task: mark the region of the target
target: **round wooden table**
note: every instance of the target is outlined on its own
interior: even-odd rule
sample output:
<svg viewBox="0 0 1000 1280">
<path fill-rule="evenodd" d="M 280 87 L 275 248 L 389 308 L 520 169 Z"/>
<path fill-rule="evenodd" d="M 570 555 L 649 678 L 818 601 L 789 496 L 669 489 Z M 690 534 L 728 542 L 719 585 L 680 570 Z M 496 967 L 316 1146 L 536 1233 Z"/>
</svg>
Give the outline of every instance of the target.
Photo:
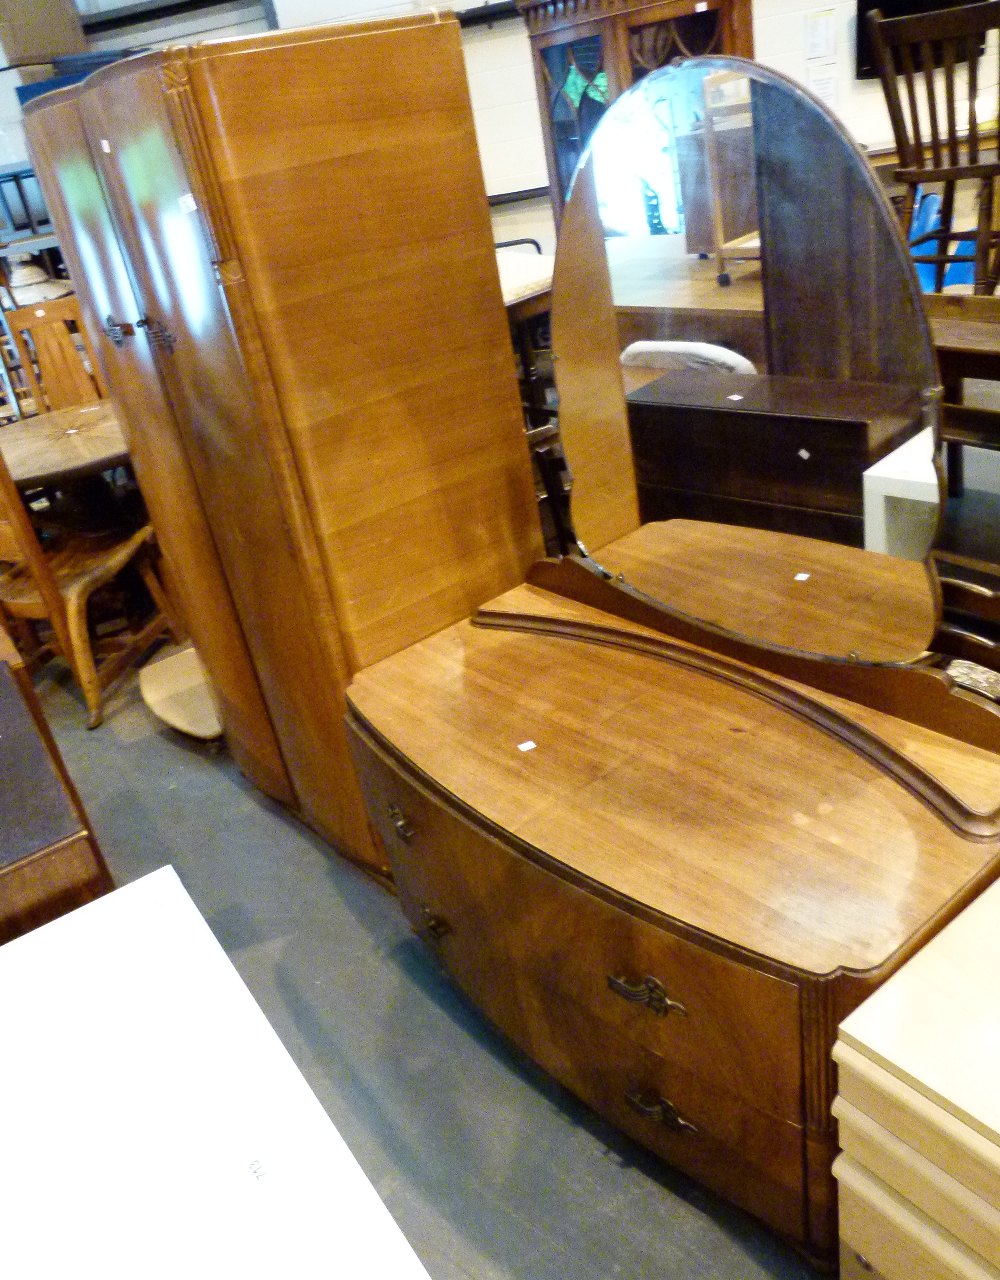
<svg viewBox="0 0 1000 1280">
<path fill-rule="evenodd" d="M 37 415 L 0 428 L 0 451 L 16 486 L 26 489 L 81 479 L 111 469 L 128 461 L 128 450 L 113 407 L 108 400 Z"/>
</svg>

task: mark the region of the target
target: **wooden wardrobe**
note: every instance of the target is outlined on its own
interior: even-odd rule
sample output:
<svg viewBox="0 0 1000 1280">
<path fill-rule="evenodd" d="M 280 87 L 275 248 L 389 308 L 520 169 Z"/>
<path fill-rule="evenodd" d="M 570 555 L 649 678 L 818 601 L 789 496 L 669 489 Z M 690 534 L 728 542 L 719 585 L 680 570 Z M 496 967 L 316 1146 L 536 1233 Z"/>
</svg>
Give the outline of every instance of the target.
<svg viewBox="0 0 1000 1280">
<path fill-rule="evenodd" d="M 343 694 L 352 673 L 453 621 L 518 580 L 543 549 L 456 21 L 428 16 L 358 26 L 328 26 L 193 46 L 128 59 L 28 106 L 26 126 L 37 169 L 130 441 L 137 472 L 198 650 L 220 695 L 227 739 L 246 773 L 351 857 L 380 873 L 386 862 L 369 827 L 345 742 Z M 378 76 L 356 74 L 361 63 L 379 66 Z"/>
</svg>

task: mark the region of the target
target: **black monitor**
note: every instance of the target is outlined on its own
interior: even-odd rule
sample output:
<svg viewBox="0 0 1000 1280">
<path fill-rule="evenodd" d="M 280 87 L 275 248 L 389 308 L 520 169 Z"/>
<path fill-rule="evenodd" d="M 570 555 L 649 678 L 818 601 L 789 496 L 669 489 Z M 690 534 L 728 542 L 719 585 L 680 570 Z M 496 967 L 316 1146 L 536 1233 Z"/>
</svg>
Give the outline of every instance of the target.
<svg viewBox="0 0 1000 1280">
<path fill-rule="evenodd" d="M 869 44 L 867 14 L 873 9 L 879 9 L 885 18 L 909 16 L 958 7 L 966 4 L 969 0 L 857 0 L 856 47 L 856 75 L 858 79 L 875 78 L 878 73 L 873 61 Z"/>
</svg>

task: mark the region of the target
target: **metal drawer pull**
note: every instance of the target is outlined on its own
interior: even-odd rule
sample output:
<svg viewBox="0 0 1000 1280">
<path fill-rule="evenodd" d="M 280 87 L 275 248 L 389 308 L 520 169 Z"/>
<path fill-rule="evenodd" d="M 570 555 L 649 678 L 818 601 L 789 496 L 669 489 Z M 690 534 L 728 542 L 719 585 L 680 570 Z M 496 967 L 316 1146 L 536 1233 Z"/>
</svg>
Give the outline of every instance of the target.
<svg viewBox="0 0 1000 1280">
<path fill-rule="evenodd" d="M 426 906 L 421 907 L 424 929 L 432 941 L 438 941 L 452 932 L 452 928 L 446 920 L 433 914 Z"/>
<path fill-rule="evenodd" d="M 401 809 L 394 803 L 389 803 L 388 808 L 388 816 L 397 835 L 403 842 L 410 843 L 415 833 L 415 829 Z"/>
<path fill-rule="evenodd" d="M 608 975 L 607 982 L 609 987 L 615 994 L 628 1001 L 647 1005 L 651 1011 L 662 1017 L 672 1012 L 687 1017 L 687 1011 L 685 1006 L 669 997 L 661 982 L 653 976 L 648 976 L 636 984 L 631 984 L 624 978 Z"/>
<path fill-rule="evenodd" d="M 636 1090 L 625 1092 L 625 1098 L 628 1104 L 644 1118 L 657 1121 L 672 1132 L 697 1134 L 698 1130 L 696 1126 L 684 1118 L 670 1101 L 651 1091 Z"/>
</svg>

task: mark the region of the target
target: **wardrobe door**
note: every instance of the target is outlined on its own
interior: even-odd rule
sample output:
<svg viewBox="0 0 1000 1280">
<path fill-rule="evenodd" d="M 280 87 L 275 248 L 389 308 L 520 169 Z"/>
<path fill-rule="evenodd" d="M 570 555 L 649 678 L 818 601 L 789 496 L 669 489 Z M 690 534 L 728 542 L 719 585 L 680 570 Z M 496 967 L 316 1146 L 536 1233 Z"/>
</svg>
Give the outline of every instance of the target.
<svg viewBox="0 0 1000 1280">
<path fill-rule="evenodd" d="M 336 618 L 278 415 L 265 361 L 242 329 L 239 342 L 219 281 L 219 272 L 240 273 L 238 260 L 219 261 L 220 230 L 203 205 L 212 176 L 200 169 L 196 140 L 177 134 L 168 99 L 177 93 L 171 77 L 183 79 L 184 57 L 180 52 L 166 65 L 162 55 L 149 55 L 112 66 L 90 78 L 79 99 L 84 125 L 126 248 L 149 341 L 177 420 L 302 814 L 311 825 L 349 855 L 381 872 L 386 862 L 372 838 L 346 742 L 344 690 L 347 677 Z"/>
<path fill-rule="evenodd" d="M 167 566 L 172 590 L 216 694 L 227 743 L 238 766 L 255 785 L 283 803 L 296 803 L 217 551 L 172 409 L 160 381 L 126 262 L 83 127 L 78 105 L 77 87 L 48 95 L 26 108 L 25 125 L 34 161 L 89 331 L 110 386 L 135 469 Z"/>
</svg>

